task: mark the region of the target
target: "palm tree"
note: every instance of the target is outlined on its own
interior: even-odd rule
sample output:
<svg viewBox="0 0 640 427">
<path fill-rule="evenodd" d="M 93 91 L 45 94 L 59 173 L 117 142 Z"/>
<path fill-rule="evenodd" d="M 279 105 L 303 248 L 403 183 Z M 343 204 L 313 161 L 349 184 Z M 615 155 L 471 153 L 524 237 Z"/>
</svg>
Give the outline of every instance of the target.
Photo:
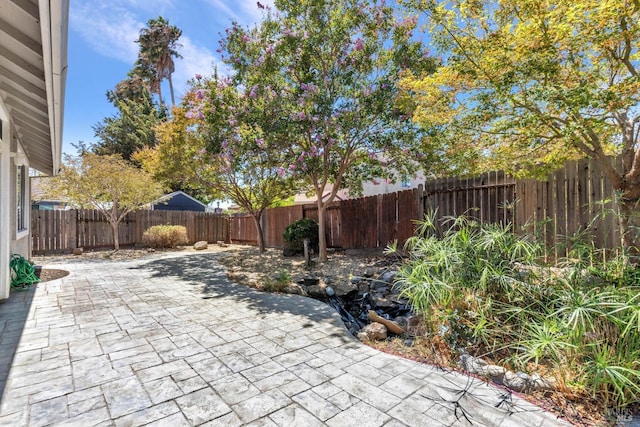
<svg viewBox="0 0 640 427">
<path fill-rule="evenodd" d="M 136 65 L 136 73 L 146 80 L 150 91 L 159 95 L 161 105 L 163 103 L 161 87 L 162 80 L 167 79 L 169 83 L 172 105 L 175 106 L 175 100 L 172 79 L 172 74 L 175 70 L 173 58 L 182 58 L 177 50 L 180 46 L 178 42 L 183 30 L 169 24 L 170 23 L 161 16 L 156 19 L 150 19 L 147 24 L 147 27 L 142 29 L 139 37 L 136 41 L 140 46 L 138 58 Z"/>
</svg>

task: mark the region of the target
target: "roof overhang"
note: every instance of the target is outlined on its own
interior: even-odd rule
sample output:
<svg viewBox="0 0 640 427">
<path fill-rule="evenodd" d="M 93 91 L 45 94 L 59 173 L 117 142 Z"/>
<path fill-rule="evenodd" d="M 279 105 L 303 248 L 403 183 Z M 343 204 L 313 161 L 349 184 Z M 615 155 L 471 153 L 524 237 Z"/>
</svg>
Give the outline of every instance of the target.
<svg viewBox="0 0 640 427">
<path fill-rule="evenodd" d="M 67 63 L 67 48 L 69 0 L 0 0 L 0 98 L 8 113 L 14 136 L 22 147 L 31 167 L 49 175 L 55 174 L 58 170 L 61 162 L 64 103 Z"/>
</svg>

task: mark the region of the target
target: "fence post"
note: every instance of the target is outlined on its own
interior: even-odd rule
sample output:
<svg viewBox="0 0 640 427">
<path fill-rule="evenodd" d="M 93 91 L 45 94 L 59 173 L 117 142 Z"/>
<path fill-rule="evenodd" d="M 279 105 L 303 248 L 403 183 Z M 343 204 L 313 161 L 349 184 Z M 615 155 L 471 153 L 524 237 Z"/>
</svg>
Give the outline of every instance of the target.
<svg viewBox="0 0 640 427">
<path fill-rule="evenodd" d="M 417 212 L 418 220 L 420 221 L 424 220 L 424 188 L 423 184 L 419 184 L 417 188 L 417 203 L 418 201 Z"/>
<path fill-rule="evenodd" d="M 76 249 L 77 247 L 77 210 L 70 210 L 64 212 L 68 215 L 66 215 L 66 227 L 68 231 L 67 242 L 66 247 L 72 251 Z"/>
</svg>

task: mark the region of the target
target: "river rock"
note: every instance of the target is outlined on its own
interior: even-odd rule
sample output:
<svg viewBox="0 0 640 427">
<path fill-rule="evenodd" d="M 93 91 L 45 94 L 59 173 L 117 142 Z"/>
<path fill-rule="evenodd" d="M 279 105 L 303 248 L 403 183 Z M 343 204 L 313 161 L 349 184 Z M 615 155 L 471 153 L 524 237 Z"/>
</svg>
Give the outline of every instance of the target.
<svg viewBox="0 0 640 427">
<path fill-rule="evenodd" d="M 374 273 L 374 272 L 373 268 L 369 267 L 367 268 L 366 268 L 363 274 L 364 277 L 369 278 L 373 277 Z"/>
<path fill-rule="evenodd" d="M 387 327 L 380 323 L 376 322 L 372 322 L 364 327 L 358 334 L 358 338 L 363 341 L 366 340 L 383 340 L 387 338 Z"/>
<path fill-rule="evenodd" d="M 194 250 L 204 250 L 208 248 L 208 242 L 206 241 L 199 241 L 195 243 L 193 247 Z"/>
<path fill-rule="evenodd" d="M 380 280 L 381 280 L 387 283 L 391 283 L 392 284 L 395 280 L 395 278 L 398 272 L 396 271 L 386 271 L 380 276 Z"/>
</svg>

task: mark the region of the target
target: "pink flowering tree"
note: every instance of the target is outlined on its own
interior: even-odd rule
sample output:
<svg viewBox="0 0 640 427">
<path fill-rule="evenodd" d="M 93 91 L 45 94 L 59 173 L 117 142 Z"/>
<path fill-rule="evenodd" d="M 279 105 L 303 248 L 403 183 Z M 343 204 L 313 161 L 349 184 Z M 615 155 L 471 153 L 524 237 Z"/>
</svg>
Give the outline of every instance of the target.
<svg viewBox="0 0 640 427">
<path fill-rule="evenodd" d="M 145 169 L 153 171 L 155 176 L 166 182 L 179 182 L 204 189 L 211 194 L 228 198 L 252 216 L 257 231 L 258 243 L 261 252 L 265 251 L 264 234 L 260 223 L 265 208 L 277 206 L 296 192 L 292 174 L 283 174 L 280 166 L 284 161 L 284 152 L 276 147 L 279 141 L 272 129 L 277 128 L 277 98 L 267 93 L 251 94 L 252 88 L 246 89 L 232 86 L 229 80 L 215 75 L 209 78 L 198 76 L 191 82 L 191 88 L 183 99 L 183 104 L 173 109 L 172 120 L 160 126 L 157 131 L 159 142 L 156 147 L 138 153 L 136 159 L 142 163 Z"/>
<path fill-rule="evenodd" d="M 417 23 L 416 19 L 397 20 L 392 9 L 382 1 L 322 0 L 307 2 L 276 0 L 276 10 L 270 10 L 258 3 L 258 7 L 265 9 L 263 22 L 254 28 L 244 28 L 236 24 L 227 30 L 219 48 L 224 60 L 233 70 L 234 83 L 258 94 L 274 93 L 278 100 L 279 121 L 276 134 L 286 158 L 279 171 L 300 178 L 308 191 L 316 196 L 319 215 L 319 261 L 327 260 L 325 221 L 325 211 L 340 189 L 347 188 L 351 194 L 358 194 L 364 180 L 374 177 L 403 178 L 415 171 L 422 141 L 416 128 L 400 109 L 401 100 L 397 86 L 398 79 L 409 69 L 415 76 L 430 73 L 435 69 L 435 61 L 428 57 L 421 43 L 414 40 L 412 32 Z"/>
</svg>

